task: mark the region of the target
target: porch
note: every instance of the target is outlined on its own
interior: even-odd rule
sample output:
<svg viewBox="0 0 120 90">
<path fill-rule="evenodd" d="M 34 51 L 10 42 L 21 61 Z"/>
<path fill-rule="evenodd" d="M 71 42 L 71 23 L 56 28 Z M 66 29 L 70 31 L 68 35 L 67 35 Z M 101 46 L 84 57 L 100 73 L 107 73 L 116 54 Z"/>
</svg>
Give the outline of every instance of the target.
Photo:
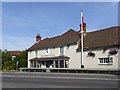
<svg viewBox="0 0 120 90">
<path fill-rule="evenodd" d="M 30 59 L 30 68 L 68 68 L 69 66 L 69 60 L 70 58 L 66 56 L 57 56 L 55 57 L 43 57 Z"/>
</svg>

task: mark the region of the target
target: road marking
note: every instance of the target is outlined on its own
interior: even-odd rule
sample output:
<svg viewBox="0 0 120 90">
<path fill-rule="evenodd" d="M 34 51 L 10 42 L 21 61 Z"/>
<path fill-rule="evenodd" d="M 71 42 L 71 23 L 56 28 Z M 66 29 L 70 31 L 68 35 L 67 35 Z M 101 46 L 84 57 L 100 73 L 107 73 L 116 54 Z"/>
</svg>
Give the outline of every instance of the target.
<svg viewBox="0 0 120 90">
<path fill-rule="evenodd" d="M 0 75 L 0 76 L 4 77 L 8 77 L 15 78 L 13 77 L 20 78 L 46 78 L 50 79 L 48 78 L 55 79 L 69 79 L 82 80 L 80 79 L 85 80 L 116 80 L 114 81 L 119 80 L 120 80 L 120 79 L 112 79 L 108 78 L 110 79 L 106 78 L 88 78 L 74 77 L 58 77 L 44 76 L 22 76 L 8 75 Z"/>
</svg>

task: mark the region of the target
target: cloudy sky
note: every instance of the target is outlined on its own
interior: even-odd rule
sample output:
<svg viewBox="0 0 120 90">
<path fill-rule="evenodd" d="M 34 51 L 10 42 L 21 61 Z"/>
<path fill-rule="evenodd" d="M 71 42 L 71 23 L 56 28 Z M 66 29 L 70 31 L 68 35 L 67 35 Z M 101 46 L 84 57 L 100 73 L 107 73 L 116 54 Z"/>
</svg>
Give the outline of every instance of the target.
<svg viewBox="0 0 120 90">
<path fill-rule="evenodd" d="M 27 48 L 28 48 L 35 43 L 35 37 L 37 33 L 39 33 L 43 39 L 47 37 L 53 37 L 62 34 L 70 29 L 75 29 L 73 30 L 79 31 L 80 17 L 80 11 L 83 10 L 86 24 L 87 26 L 87 30 L 88 32 L 102 29 L 114 26 L 118 26 L 118 3 L 116 2 L 3 2 L 2 5 L 2 49 L 13 50 L 23 50 Z"/>
</svg>

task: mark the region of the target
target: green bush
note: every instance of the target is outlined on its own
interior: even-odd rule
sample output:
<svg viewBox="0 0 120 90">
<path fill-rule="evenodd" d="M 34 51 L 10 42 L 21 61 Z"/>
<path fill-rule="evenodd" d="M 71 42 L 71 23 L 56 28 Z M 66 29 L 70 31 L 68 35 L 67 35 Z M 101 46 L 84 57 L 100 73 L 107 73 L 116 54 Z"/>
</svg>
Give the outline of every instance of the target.
<svg viewBox="0 0 120 90">
<path fill-rule="evenodd" d="M 19 61 L 20 65 L 20 69 L 22 67 L 27 67 L 27 52 L 25 51 L 23 52 L 14 59 L 17 61 Z"/>
<path fill-rule="evenodd" d="M 3 69 L 11 70 L 15 70 L 16 68 L 16 61 L 14 60 L 10 60 L 12 61 L 8 61 L 4 63 L 4 65 Z"/>
<path fill-rule="evenodd" d="M 11 56 L 7 54 L 6 56 L 5 52 L 3 57 L 2 55 L 3 58 L 1 59 L 4 59 L 2 63 L 3 63 L 2 66 L 3 70 L 15 70 L 19 68 L 26 67 L 27 67 L 27 52 L 25 51 L 23 51 L 20 55 L 16 56 L 17 57 L 13 60 L 9 59 L 11 58 Z M 19 67 L 16 66 L 16 62 L 19 61 Z M 6 58 L 7 58 L 7 59 L 6 60 Z"/>
</svg>

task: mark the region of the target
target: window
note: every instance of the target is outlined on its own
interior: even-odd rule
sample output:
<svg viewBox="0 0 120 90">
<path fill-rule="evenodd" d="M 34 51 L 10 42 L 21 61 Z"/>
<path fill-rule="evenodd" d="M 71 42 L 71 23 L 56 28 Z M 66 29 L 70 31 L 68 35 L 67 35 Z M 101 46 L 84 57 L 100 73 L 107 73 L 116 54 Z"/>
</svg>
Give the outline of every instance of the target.
<svg viewBox="0 0 120 90">
<path fill-rule="evenodd" d="M 49 54 L 49 49 L 47 47 L 45 50 L 45 54 Z"/>
<path fill-rule="evenodd" d="M 30 67 L 33 67 L 33 61 L 30 61 Z"/>
<path fill-rule="evenodd" d="M 38 54 L 38 50 L 35 50 L 35 56 L 36 58 Z"/>
<path fill-rule="evenodd" d="M 36 68 L 36 61 L 34 61 L 34 68 Z"/>
<path fill-rule="evenodd" d="M 12 56 L 12 60 L 14 60 L 16 57 L 17 56 Z"/>
<path fill-rule="evenodd" d="M 69 49 L 69 46 L 71 45 L 67 45 L 67 49 Z"/>
<path fill-rule="evenodd" d="M 109 63 L 113 63 L 113 58 L 111 56 L 109 59 Z"/>
<path fill-rule="evenodd" d="M 60 46 L 60 55 L 64 55 L 64 47 L 62 46 Z"/>
<path fill-rule="evenodd" d="M 58 61 L 55 61 L 55 67 L 58 68 Z"/>
<path fill-rule="evenodd" d="M 60 68 L 64 68 L 64 60 L 60 60 Z"/>
<path fill-rule="evenodd" d="M 45 65 L 45 62 L 42 62 L 42 65 Z"/>
<path fill-rule="evenodd" d="M 29 51 L 31 55 L 32 53 L 31 49 L 30 51 Z"/>
<path fill-rule="evenodd" d="M 112 64 L 113 62 L 113 58 L 112 57 L 108 57 L 106 58 L 99 58 L 99 64 Z"/>
<path fill-rule="evenodd" d="M 68 67 L 69 63 L 68 65 L 68 60 L 65 60 L 65 68 L 69 68 Z"/>
</svg>

